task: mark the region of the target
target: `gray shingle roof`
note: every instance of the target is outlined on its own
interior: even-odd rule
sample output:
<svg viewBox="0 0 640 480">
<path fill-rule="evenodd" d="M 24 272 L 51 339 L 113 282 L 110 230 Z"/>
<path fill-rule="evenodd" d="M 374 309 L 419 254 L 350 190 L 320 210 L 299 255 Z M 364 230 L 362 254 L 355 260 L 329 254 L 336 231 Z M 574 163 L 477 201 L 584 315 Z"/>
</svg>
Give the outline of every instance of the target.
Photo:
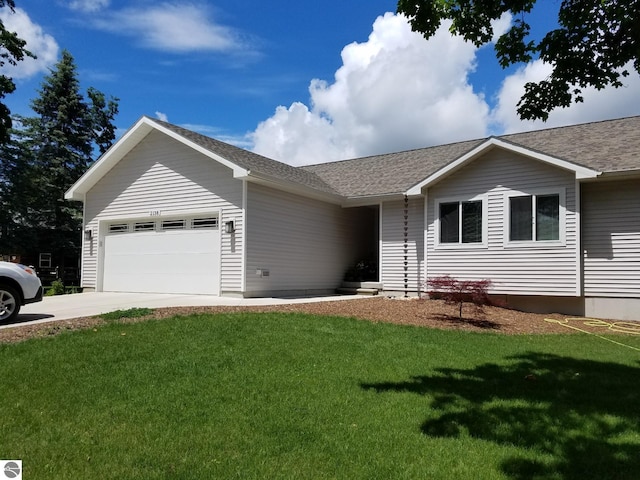
<svg viewBox="0 0 640 480">
<path fill-rule="evenodd" d="M 484 142 L 485 138 L 407 151 L 301 167 L 295 167 L 273 160 L 168 123 L 153 119 L 157 123 L 207 149 L 248 170 L 309 187 L 319 191 L 349 197 L 361 197 L 400 194 Z M 640 116 L 506 135 L 498 138 L 534 151 L 602 172 L 617 172 L 631 170 L 640 170 Z"/>
<path fill-rule="evenodd" d="M 411 187 L 481 144 L 488 139 L 474 140 L 396 153 L 302 167 L 306 171 L 314 172 L 343 195 L 353 197 L 404 193 Z M 602 172 L 611 172 L 640 169 L 640 116 L 501 136 L 498 138 L 534 151 Z"/>
<path fill-rule="evenodd" d="M 403 193 L 409 188 L 450 162 L 481 144 L 483 140 L 469 141 L 421 149 L 315 165 L 301 168 L 314 173 L 331 185 L 341 194 L 348 197 L 372 196 Z"/>
<path fill-rule="evenodd" d="M 640 116 L 590 123 L 502 136 L 506 140 L 536 151 L 602 172 L 614 172 L 640 169 Z"/>
</svg>

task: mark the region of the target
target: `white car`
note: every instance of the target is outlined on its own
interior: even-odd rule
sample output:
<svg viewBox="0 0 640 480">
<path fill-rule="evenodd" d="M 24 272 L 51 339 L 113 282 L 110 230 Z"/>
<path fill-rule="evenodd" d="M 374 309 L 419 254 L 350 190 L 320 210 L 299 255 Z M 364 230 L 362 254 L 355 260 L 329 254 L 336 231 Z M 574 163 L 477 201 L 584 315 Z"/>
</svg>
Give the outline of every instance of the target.
<svg viewBox="0 0 640 480">
<path fill-rule="evenodd" d="M 20 264 L 8 262 L 0 261 L 0 323 L 11 322 L 18 314 L 22 305 L 41 301 L 43 296 L 43 290 L 41 282 L 33 268 Z"/>
</svg>

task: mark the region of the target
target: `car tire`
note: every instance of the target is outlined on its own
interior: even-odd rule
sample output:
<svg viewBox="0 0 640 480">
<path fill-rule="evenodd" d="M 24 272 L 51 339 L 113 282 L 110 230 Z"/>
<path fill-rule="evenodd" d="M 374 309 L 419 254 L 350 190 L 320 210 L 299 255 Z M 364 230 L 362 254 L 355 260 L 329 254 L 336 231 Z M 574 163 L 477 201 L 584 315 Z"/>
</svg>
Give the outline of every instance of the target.
<svg viewBox="0 0 640 480">
<path fill-rule="evenodd" d="M 7 323 L 13 321 L 17 316 L 20 310 L 20 298 L 18 292 L 13 287 L 5 285 L 0 285 L 0 323 Z"/>
</svg>

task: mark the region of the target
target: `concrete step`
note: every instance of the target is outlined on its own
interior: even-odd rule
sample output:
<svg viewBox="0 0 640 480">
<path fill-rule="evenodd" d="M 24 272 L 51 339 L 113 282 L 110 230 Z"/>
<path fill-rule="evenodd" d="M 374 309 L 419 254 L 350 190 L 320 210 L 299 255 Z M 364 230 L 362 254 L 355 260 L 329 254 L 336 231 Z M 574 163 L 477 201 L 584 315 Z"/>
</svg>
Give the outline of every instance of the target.
<svg viewBox="0 0 640 480">
<path fill-rule="evenodd" d="M 367 295 L 371 296 L 378 295 L 379 291 L 377 288 L 363 288 L 345 287 L 341 287 L 336 290 L 336 292 L 341 295 Z"/>
<path fill-rule="evenodd" d="M 380 282 L 369 281 L 359 282 L 355 282 L 343 281 L 340 288 L 360 288 L 375 289 L 382 290 L 384 285 Z"/>
</svg>

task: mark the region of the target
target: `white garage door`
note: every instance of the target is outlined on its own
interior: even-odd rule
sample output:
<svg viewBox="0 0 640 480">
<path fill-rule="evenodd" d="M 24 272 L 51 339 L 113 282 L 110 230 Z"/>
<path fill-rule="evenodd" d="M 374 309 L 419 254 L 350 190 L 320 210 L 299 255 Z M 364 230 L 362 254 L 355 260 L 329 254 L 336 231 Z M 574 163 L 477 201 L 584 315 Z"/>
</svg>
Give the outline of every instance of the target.
<svg viewBox="0 0 640 480">
<path fill-rule="evenodd" d="M 137 222 L 121 222 L 108 225 L 104 241 L 103 291 L 124 292 L 205 294 L 217 295 L 219 291 L 220 265 L 220 236 L 217 216 L 206 218 L 190 218 Z"/>
</svg>

